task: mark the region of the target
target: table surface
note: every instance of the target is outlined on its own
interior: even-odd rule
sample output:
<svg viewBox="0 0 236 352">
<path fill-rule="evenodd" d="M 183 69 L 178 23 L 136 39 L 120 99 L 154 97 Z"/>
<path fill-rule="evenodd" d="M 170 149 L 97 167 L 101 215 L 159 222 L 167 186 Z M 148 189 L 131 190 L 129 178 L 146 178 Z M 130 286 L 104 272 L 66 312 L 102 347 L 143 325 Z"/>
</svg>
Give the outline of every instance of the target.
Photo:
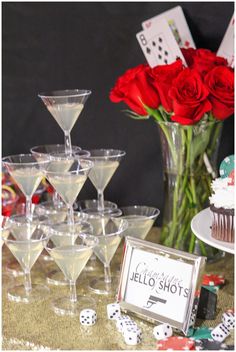
<svg viewBox="0 0 236 352">
<path fill-rule="evenodd" d="M 91 294 L 88 290 L 88 283 L 92 276 L 102 275 L 103 271 L 102 265 L 97 261 L 95 272 L 87 272 L 82 274 L 78 281 L 77 288 L 78 294 L 87 294 L 95 298 L 97 303 L 97 308 L 98 322 L 92 327 L 84 327 L 80 325 L 79 317 L 59 317 L 50 309 L 50 302 L 53 298 L 62 296 L 68 294 L 68 287 L 57 286 L 50 286 L 50 296 L 45 300 L 37 303 L 29 304 L 16 303 L 7 301 L 6 291 L 10 283 L 3 278 L 2 295 L 2 331 L 3 335 L 2 346 L 2 350 L 25 350 L 40 349 L 63 350 L 156 350 L 156 341 L 152 335 L 153 325 L 135 317 L 133 318 L 141 328 L 143 332 L 143 338 L 142 343 L 136 346 L 129 346 L 124 343 L 122 335 L 116 330 L 114 322 L 106 318 L 106 304 L 114 302 L 115 298 L 111 296 L 107 296 Z M 220 289 L 218 294 L 217 313 L 215 320 L 197 320 L 196 326 L 205 326 L 214 327 L 221 322 L 221 316 L 225 310 L 233 307 L 234 303 L 234 256 L 226 253 L 225 257 L 214 263 L 208 263 L 206 267 L 206 272 L 211 273 L 224 273 L 226 278 L 226 284 Z M 32 270 L 32 282 L 45 282 L 45 278 L 47 274 L 56 264 L 47 262 L 39 258 Z M 119 267 L 121 261 L 122 245 L 121 245 L 114 257 L 112 263 L 112 273 Z M 158 243 L 160 229 L 154 227 L 147 236 L 147 240 Z M 3 250 L 3 274 L 7 262 L 13 258 L 8 249 L 4 245 Z M 233 344 L 234 338 L 232 333 L 224 342 L 228 344 Z M 15 279 L 15 281 L 22 282 L 22 277 Z"/>
</svg>

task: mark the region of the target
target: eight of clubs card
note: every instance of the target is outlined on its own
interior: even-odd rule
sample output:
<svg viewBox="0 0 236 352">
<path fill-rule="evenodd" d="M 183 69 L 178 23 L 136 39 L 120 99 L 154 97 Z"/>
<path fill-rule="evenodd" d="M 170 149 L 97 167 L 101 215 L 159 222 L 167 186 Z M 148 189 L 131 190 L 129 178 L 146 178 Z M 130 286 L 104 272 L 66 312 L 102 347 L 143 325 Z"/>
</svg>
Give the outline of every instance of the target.
<svg viewBox="0 0 236 352">
<path fill-rule="evenodd" d="M 170 64 L 180 58 L 185 66 L 186 64 L 184 58 L 180 49 L 165 19 L 158 21 L 158 26 L 154 26 L 151 28 L 140 32 L 136 34 L 137 39 L 147 60 L 150 67 L 154 67 L 160 65 Z"/>
<path fill-rule="evenodd" d="M 195 48 L 195 44 L 194 42 L 189 28 L 181 6 L 177 6 L 167 11 L 149 19 L 144 21 L 142 24 L 143 29 L 149 29 L 155 26 L 159 26 L 159 21 L 162 19 L 166 19 L 171 30 L 180 48 L 188 48 L 190 47 Z"/>
<path fill-rule="evenodd" d="M 222 41 L 218 50 L 217 55 L 218 56 L 225 57 L 223 58 L 227 59 L 229 66 L 234 67 L 234 14 L 230 22 Z"/>
</svg>

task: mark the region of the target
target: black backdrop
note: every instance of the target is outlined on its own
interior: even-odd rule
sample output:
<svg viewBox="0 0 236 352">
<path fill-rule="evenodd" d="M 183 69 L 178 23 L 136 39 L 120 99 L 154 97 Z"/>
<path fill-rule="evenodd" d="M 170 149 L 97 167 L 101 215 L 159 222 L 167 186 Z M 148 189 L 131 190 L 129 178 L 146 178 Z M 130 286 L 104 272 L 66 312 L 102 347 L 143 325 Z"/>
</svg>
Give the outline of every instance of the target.
<svg viewBox="0 0 236 352">
<path fill-rule="evenodd" d="M 216 51 L 221 41 L 234 10 L 234 2 L 116 2 L 82 2 L 73 2 L 15 3 L 2 3 L 2 65 L 3 91 L 2 102 L 3 106 L 2 117 L 3 140 L 2 151 L 3 156 L 10 154 L 28 152 L 31 146 L 42 144 L 63 143 L 63 133 L 37 96 L 38 92 L 47 90 L 71 88 L 89 88 L 93 92 L 72 132 L 72 143 L 89 149 L 99 147 L 124 149 L 128 153 L 105 191 L 105 198 L 116 202 L 120 205 L 141 204 L 157 206 L 162 210 L 164 201 L 160 144 L 157 128 L 152 121 L 134 121 L 125 116 L 121 111 L 124 107 L 119 104 L 114 104 L 109 101 L 108 95 L 117 77 L 127 69 L 146 61 L 134 35 L 140 30 L 142 21 L 173 7 L 178 5 L 182 6 L 196 45 Z M 219 156 L 219 161 L 227 155 L 233 153 L 233 117 L 225 122 Z M 88 181 L 80 195 L 81 199 L 96 197 L 96 192 Z"/>
</svg>

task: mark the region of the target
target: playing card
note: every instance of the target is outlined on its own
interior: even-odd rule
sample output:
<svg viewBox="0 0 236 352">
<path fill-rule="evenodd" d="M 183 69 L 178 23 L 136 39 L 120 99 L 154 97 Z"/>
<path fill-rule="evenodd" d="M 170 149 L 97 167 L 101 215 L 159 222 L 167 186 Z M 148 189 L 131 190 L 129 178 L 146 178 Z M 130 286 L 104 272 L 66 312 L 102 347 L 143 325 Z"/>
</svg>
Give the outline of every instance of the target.
<svg viewBox="0 0 236 352">
<path fill-rule="evenodd" d="M 137 39 L 148 62 L 148 63 L 152 68 L 158 65 L 162 65 L 169 64 L 177 60 L 177 58 L 181 58 L 184 64 L 186 65 L 185 60 L 177 43 L 165 19 L 163 19 L 158 21 L 158 25 L 156 25 L 149 29 L 140 32 L 136 34 Z"/>
<path fill-rule="evenodd" d="M 225 58 L 226 60 L 227 58 L 228 64 L 232 67 L 234 67 L 234 15 L 233 15 L 224 36 L 219 48 L 217 52 L 217 56 L 220 56 Z"/>
<path fill-rule="evenodd" d="M 179 47 L 184 48 L 190 48 L 188 47 L 196 48 L 189 28 L 181 6 L 177 6 L 172 9 L 169 10 L 156 16 L 142 22 L 142 25 L 143 29 L 149 29 L 157 25 L 161 19 L 166 19 L 171 30 L 179 46 Z"/>
</svg>

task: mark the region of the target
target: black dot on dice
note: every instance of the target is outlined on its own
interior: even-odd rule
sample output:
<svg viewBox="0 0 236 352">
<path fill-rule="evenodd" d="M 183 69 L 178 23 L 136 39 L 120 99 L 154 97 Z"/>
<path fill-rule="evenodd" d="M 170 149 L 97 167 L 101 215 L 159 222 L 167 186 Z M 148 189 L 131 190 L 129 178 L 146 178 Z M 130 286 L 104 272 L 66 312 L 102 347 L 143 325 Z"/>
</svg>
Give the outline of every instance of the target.
<svg viewBox="0 0 236 352">
<path fill-rule="evenodd" d="M 168 324 L 167 326 L 168 330 L 170 327 Z"/>
<path fill-rule="evenodd" d="M 157 335 L 159 335 L 159 332 L 157 332 Z"/>
<path fill-rule="evenodd" d="M 118 310 L 114 311 L 118 313 Z"/>
<path fill-rule="evenodd" d="M 158 58 L 161 59 L 163 57 L 160 55 L 158 55 Z"/>
<path fill-rule="evenodd" d="M 166 65 L 168 63 L 169 62 L 165 59 L 164 61 Z"/>
<path fill-rule="evenodd" d="M 167 336 L 167 333 L 165 333 L 165 336 Z"/>
<path fill-rule="evenodd" d="M 168 56 L 168 52 L 166 51 L 163 53 L 167 56 Z"/>
<path fill-rule="evenodd" d="M 158 38 L 159 42 L 162 42 L 162 38 L 160 37 Z"/>
<path fill-rule="evenodd" d="M 89 324 L 89 322 L 86 323 Z"/>
<path fill-rule="evenodd" d="M 133 338 L 129 337 L 129 341 L 130 340 Z"/>
<path fill-rule="evenodd" d="M 162 47 L 160 45 L 158 48 L 159 51 L 162 51 Z"/>
</svg>

